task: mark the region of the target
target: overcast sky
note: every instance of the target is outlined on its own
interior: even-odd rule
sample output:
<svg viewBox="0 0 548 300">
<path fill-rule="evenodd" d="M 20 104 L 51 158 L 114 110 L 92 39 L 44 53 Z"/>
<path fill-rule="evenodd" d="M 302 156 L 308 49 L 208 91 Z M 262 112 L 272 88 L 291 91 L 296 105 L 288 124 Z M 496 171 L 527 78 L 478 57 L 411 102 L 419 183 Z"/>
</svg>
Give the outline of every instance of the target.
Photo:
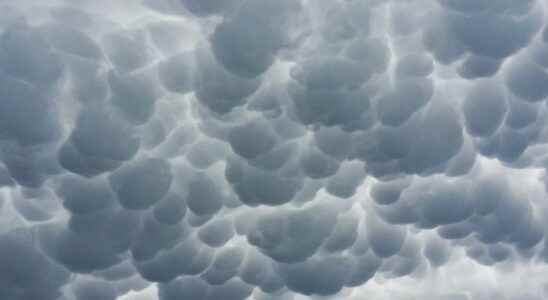
<svg viewBox="0 0 548 300">
<path fill-rule="evenodd" d="M 0 0 L 0 300 L 414 300 L 548 300 L 548 146 L 548 2 L 543 0 Z"/>
</svg>

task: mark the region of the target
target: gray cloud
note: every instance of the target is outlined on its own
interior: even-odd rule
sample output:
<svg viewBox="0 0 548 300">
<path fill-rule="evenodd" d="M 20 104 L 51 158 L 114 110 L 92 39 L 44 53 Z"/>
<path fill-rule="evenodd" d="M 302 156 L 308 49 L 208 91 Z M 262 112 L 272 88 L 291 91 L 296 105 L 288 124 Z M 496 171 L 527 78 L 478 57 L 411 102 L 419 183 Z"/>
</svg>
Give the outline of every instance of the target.
<svg viewBox="0 0 548 300">
<path fill-rule="evenodd" d="M 198 300 L 409 299 L 472 300 L 493 299 L 548 299 L 548 259 L 547 162 L 548 34 L 544 1 L 440 0 L 436 1 L 358 0 L 313 1 L 305 0 L 241 0 L 79 1 L 51 0 L 39 2 L 24 0 L 0 5 L 0 298 L 9 300 L 172 299 Z"/>
</svg>

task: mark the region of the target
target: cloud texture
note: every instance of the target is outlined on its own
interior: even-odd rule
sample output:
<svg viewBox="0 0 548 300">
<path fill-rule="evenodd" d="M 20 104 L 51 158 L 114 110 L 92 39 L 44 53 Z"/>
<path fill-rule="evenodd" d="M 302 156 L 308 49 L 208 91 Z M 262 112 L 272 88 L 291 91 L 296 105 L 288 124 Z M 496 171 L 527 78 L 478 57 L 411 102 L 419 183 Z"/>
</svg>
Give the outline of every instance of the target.
<svg viewBox="0 0 548 300">
<path fill-rule="evenodd" d="M 19 0 L 0 3 L 0 299 L 13 300 L 279 300 L 334 299 L 534 300 L 548 299 L 548 180 L 545 174 L 548 166 L 548 49 L 547 2 L 543 0 L 169 0 L 117 1 Z"/>
</svg>

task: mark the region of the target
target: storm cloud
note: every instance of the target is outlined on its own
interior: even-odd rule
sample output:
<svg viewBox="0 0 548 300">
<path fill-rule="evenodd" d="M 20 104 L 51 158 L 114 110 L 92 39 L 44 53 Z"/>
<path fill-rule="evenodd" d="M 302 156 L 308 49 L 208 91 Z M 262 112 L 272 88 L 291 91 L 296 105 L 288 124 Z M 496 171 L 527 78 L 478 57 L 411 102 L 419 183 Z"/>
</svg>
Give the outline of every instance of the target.
<svg viewBox="0 0 548 300">
<path fill-rule="evenodd" d="M 435 300 L 548 300 L 548 106 L 548 2 L 541 0 L 154 0 L 116 1 L 20 0 L 0 3 L 0 298 L 7 300 L 300 300 L 308 299 Z"/>
</svg>

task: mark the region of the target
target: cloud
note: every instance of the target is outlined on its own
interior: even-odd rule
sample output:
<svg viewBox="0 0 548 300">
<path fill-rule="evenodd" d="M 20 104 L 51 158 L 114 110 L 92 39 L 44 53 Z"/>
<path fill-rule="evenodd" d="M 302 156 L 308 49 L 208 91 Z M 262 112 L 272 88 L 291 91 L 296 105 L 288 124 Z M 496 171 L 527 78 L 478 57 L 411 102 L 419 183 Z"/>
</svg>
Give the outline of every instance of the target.
<svg viewBox="0 0 548 300">
<path fill-rule="evenodd" d="M 546 167 L 548 76 L 548 34 L 544 1 L 440 0 L 436 1 L 358 0 L 311 1 L 307 0 L 167 0 L 70 2 L 61 0 L 21 1 L 0 5 L 0 296 L 9 300 L 170 299 L 207 300 L 402 299 L 469 300 L 496 299 L 547 299 L 548 217 Z"/>
</svg>

